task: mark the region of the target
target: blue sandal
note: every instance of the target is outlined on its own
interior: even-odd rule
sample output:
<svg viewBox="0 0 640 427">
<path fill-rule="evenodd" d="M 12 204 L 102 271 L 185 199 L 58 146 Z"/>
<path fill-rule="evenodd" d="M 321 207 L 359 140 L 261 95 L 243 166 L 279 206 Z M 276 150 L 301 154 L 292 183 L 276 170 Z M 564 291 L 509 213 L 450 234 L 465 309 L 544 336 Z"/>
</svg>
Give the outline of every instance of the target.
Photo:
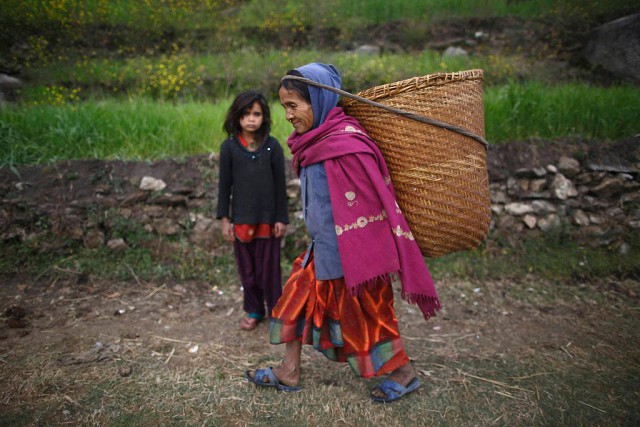
<svg viewBox="0 0 640 427">
<path fill-rule="evenodd" d="M 252 377 L 249 370 L 245 372 L 245 378 L 249 381 L 259 386 L 264 387 L 274 387 L 278 390 L 288 392 L 295 392 L 303 390 L 298 386 L 287 386 L 280 383 L 275 375 L 274 375 L 271 367 L 267 368 L 255 370 Z"/>
<path fill-rule="evenodd" d="M 378 384 L 375 389 L 383 392 L 386 397 L 382 397 L 371 395 L 372 400 L 376 402 L 387 403 L 397 400 L 410 393 L 416 390 L 420 387 L 420 380 L 416 377 L 409 382 L 409 384 L 405 387 L 393 380 L 387 379 Z"/>
</svg>

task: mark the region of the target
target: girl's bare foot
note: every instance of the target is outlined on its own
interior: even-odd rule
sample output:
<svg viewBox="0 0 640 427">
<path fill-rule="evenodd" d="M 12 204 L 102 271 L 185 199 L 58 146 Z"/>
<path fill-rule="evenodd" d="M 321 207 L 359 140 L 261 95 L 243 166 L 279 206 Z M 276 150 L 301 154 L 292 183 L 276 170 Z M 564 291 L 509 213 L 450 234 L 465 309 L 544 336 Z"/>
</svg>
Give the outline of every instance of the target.
<svg viewBox="0 0 640 427">
<path fill-rule="evenodd" d="M 247 331 L 252 330 L 256 328 L 259 322 L 259 320 L 255 318 L 250 317 L 246 317 L 241 320 L 240 324 L 240 328 Z"/>
</svg>

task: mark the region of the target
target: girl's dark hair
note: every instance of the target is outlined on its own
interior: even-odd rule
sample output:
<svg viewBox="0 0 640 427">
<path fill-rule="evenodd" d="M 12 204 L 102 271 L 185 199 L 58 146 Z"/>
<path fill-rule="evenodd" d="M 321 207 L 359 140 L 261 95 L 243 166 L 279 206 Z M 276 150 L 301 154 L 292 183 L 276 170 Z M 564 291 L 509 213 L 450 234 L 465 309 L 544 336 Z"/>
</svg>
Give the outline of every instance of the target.
<svg viewBox="0 0 640 427">
<path fill-rule="evenodd" d="M 311 105 L 312 104 L 311 99 L 310 93 L 307 84 L 293 79 L 285 79 L 281 80 L 280 87 L 290 91 L 296 92 L 301 98 Z M 304 77 L 299 71 L 295 70 L 290 70 L 285 74 L 300 77 Z"/>
<path fill-rule="evenodd" d="M 261 106 L 263 117 L 263 123 L 256 133 L 257 139 L 262 142 L 266 139 L 270 132 L 271 125 L 270 112 L 268 103 L 263 95 L 256 91 L 251 90 L 240 93 L 234 100 L 227 113 L 224 123 L 223 128 L 230 137 L 241 132 L 240 120 L 245 113 L 257 102 Z"/>
</svg>

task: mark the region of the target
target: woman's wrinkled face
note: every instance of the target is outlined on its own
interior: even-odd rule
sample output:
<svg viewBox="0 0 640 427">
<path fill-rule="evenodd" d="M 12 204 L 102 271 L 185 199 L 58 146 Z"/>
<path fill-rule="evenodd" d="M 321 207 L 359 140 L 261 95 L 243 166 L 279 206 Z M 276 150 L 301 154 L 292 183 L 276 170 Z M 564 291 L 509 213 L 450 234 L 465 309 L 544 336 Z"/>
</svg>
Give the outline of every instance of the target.
<svg viewBox="0 0 640 427">
<path fill-rule="evenodd" d="M 281 87 L 279 91 L 279 95 L 281 103 L 285 110 L 285 117 L 292 125 L 297 134 L 302 134 L 308 131 L 313 127 L 314 117 L 313 110 L 311 104 L 304 100 L 297 92 Z"/>
</svg>

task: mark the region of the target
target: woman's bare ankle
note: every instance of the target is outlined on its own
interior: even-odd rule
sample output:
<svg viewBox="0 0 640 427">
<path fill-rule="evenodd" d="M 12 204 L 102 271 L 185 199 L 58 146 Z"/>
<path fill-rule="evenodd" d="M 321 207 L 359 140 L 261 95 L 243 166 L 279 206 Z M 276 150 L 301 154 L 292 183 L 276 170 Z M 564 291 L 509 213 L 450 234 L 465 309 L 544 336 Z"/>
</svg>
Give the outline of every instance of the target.
<svg viewBox="0 0 640 427">
<path fill-rule="evenodd" d="M 389 375 L 389 379 L 390 379 L 404 386 L 407 386 L 415 376 L 415 372 L 411 363 L 407 363 L 407 364 L 400 367 L 395 370 Z"/>
<path fill-rule="evenodd" d="M 301 372 L 299 364 L 294 364 L 283 362 L 281 364 L 273 369 L 274 374 L 280 383 L 282 383 L 288 386 L 297 386 L 300 380 Z"/>
</svg>

